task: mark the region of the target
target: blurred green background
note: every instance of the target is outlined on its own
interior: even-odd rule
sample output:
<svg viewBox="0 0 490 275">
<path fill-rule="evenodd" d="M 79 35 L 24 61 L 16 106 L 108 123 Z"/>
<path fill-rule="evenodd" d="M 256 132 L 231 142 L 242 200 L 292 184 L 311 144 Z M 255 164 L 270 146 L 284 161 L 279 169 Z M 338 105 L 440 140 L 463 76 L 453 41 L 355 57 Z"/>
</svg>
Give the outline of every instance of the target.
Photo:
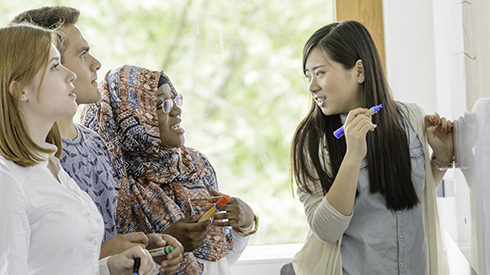
<svg viewBox="0 0 490 275">
<path fill-rule="evenodd" d="M 162 0 L 158 1 L 110 0 L 81 0 L 65 1 L 43 0 L 0 1 L 0 22 L 3 27 L 19 13 L 25 10 L 48 5 L 64 5 L 78 8 L 82 13 L 78 25 L 91 45 L 91 51 L 103 64 L 98 76 L 101 81 L 107 71 L 122 64 L 134 64 L 156 70 L 164 70 L 171 79 L 176 89 L 185 96 L 182 125 L 186 130 L 186 145 L 198 149 L 209 157 L 217 172 L 221 191 L 240 198 L 251 205 L 260 218 L 260 231 L 250 239 L 250 244 L 274 244 L 302 242 L 308 229 L 302 205 L 293 194 L 291 186 L 290 145 L 295 128 L 306 114 L 311 102 L 302 70 L 302 47 L 311 34 L 320 27 L 333 21 L 334 14 L 331 0 L 300 1 L 296 0 Z"/>
</svg>

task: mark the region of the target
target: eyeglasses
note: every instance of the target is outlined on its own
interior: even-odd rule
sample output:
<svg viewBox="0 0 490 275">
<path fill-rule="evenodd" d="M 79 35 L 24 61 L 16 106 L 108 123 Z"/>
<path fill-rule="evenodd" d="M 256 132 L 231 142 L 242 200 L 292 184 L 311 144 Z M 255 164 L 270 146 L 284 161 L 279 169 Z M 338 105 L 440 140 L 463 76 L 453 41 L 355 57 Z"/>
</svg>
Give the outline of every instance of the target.
<svg viewBox="0 0 490 275">
<path fill-rule="evenodd" d="M 157 110 L 160 109 L 165 113 L 170 113 L 172 110 L 174 106 L 174 104 L 179 107 L 181 107 L 183 103 L 183 96 L 180 94 L 178 94 L 175 98 L 171 99 L 168 99 L 164 101 L 159 105 L 157 106 Z"/>
</svg>

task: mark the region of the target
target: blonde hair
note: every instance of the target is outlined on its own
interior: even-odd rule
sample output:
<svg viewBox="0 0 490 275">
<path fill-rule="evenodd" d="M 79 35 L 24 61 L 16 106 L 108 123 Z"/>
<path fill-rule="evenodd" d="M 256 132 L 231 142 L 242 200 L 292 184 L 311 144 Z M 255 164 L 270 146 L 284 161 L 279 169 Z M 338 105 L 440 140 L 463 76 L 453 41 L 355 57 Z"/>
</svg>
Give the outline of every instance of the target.
<svg viewBox="0 0 490 275">
<path fill-rule="evenodd" d="M 40 27 L 25 23 L 5 27 L 0 29 L 0 154 L 5 158 L 14 162 L 22 167 L 33 166 L 44 160 L 41 154 L 45 154 L 54 153 L 53 149 L 48 149 L 38 146 L 31 138 L 27 130 L 24 116 L 18 104 L 18 98 L 20 93 L 33 79 L 38 72 L 43 68 L 43 78 L 46 69 L 44 68 L 48 61 L 51 44 L 58 44 L 56 31 L 44 29 Z M 57 123 L 54 123 L 46 138 L 46 142 L 56 145 L 58 148 L 54 155 L 59 158 L 62 152 L 61 145 L 62 147 L 61 138 Z M 9 92 L 9 86 L 13 81 L 17 81 L 18 85 L 14 95 Z M 39 93 L 40 85 L 37 89 Z"/>
</svg>

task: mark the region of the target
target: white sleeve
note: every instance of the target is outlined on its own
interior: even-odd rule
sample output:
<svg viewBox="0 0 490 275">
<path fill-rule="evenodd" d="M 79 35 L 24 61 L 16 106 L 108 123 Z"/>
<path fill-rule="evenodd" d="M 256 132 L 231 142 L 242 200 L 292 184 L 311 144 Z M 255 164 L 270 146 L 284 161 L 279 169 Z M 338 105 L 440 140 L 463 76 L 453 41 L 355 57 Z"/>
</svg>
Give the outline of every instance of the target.
<svg viewBox="0 0 490 275">
<path fill-rule="evenodd" d="M 30 239 L 31 232 L 28 217 L 28 206 L 25 194 L 17 181 L 10 175 L 6 172 L 0 170 L 0 245 L 0 274 L 29 274 L 27 261 L 29 253 Z"/>
<path fill-rule="evenodd" d="M 229 266 L 231 266 L 238 260 L 245 249 L 248 243 L 250 236 L 246 236 L 246 237 L 242 236 L 234 230 L 232 228 L 231 232 L 234 245 L 233 249 L 230 251 L 226 257 Z"/>
<path fill-rule="evenodd" d="M 110 257 L 110 256 L 104 258 L 99 260 L 99 271 L 100 275 L 110 275 L 110 272 L 108 267 L 107 262 Z"/>
<path fill-rule="evenodd" d="M 330 243 L 335 243 L 343 234 L 349 225 L 352 215 L 348 216 L 345 216 L 338 211 L 332 206 L 329 203 L 321 188 L 318 187 L 314 188 L 309 187 L 312 193 L 308 193 L 297 190 L 300 200 L 303 204 L 308 223 L 311 230 L 322 241 Z"/>
</svg>

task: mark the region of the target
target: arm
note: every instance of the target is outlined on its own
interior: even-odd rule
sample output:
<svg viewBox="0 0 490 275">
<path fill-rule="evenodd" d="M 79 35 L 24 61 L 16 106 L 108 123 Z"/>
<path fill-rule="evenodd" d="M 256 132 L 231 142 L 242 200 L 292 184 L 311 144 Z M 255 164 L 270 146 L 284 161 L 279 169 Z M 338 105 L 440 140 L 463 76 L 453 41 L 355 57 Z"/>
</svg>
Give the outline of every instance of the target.
<svg viewBox="0 0 490 275">
<path fill-rule="evenodd" d="M 426 115 L 424 119 L 425 125 L 425 129 L 427 137 L 428 142 L 433 151 L 433 155 L 439 162 L 448 163 L 452 163 L 454 154 L 453 137 L 453 132 L 452 130 L 453 126 L 452 122 L 447 120 L 443 116 L 442 118 L 436 113 L 433 115 Z M 446 171 L 441 171 L 437 169 L 433 164 L 432 166 L 432 170 L 436 187 L 437 188 L 445 175 Z"/>
<path fill-rule="evenodd" d="M 25 195 L 15 180 L 4 172 L 0 170 L 0 209 L 2 209 L 0 216 L 1 217 L 0 230 L 0 273 L 5 274 L 29 274 L 28 269 L 27 259 L 29 252 L 30 228 L 29 224 L 27 204 Z"/>
<path fill-rule="evenodd" d="M 370 117 L 362 115 L 367 109 L 363 108 L 358 108 L 349 112 L 344 126 L 347 150 L 336 177 L 331 187 L 327 193 L 326 197 L 330 205 L 343 215 L 348 216 L 353 213 L 354 204 L 361 163 L 367 152 L 366 134 L 370 131 L 374 131 L 376 125 L 372 124 Z"/>
<path fill-rule="evenodd" d="M 305 193 L 300 193 L 300 199 L 304 204 L 308 222 L 312 231 L 323 241 L 332 243 L 337 241 L 342 235 L 348 226 L 353 212 L 359 174 L 361 163 L 367 152 L 366 135 L 369 131 L 373 131 L 376 126 L 372 124 L 369 117 L 362 115 L 367 109 L 362 108 L 358 108 L 350 111 L 344 126 L 347 150 L 336 177 L 325 197 L 323 191 L 319 186 L 313 189 L 311 194 Z"/>
</svg>

